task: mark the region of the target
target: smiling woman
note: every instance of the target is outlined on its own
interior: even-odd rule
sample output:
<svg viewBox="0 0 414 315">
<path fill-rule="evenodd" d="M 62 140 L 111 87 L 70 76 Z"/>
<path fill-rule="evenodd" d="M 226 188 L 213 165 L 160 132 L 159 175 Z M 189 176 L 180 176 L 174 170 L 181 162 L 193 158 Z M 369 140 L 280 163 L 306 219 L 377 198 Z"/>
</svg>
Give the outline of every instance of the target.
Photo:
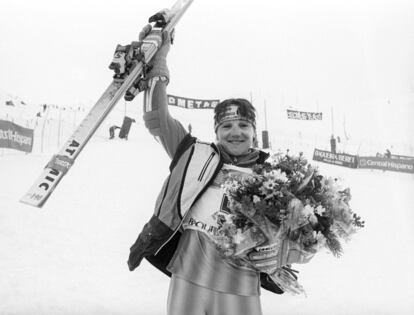
<svg viewBox="0 0 414 315">
<path fill-rule="evenodd" d="M 228 99 L 217 105 L 215 109 L 215 128 L 218 144 L 229 154 L 235 157 L 238 157 L 249 153 L 256 136 L 255 110 L 251 103 L 244 99 Z"/>
<path fill-rule="evenodd" d="M 242 315 L 261 315 L 260 287 L 278 294 L 284 293 L 282 289 L 267 276 L 267 272 L 277 266 L 276 251 L 258 252 L 250 261 L 252 268 L 241 268 L 231 265 L 222 258 L 217 250 L 213 241 L 220 223 L 218 213 L 227 211 L 228 197 L 220 187 L 224 182 L 224 175 L 228 173 L 249 174 L 254 166 L 264 163 L 269 154 L 253 148 L 256 135 L 256 117 L 255 110 L 251 103 L 244 99 L 228 99 L 215 106 L 214 127 L 217 143 L 207 143 L 199 140 L 186 131 L 179 121 L 171 117 L 168 109 L 166 88 L 169 81 L 169 73 L 166 62 L 170 41 L 167 34 L 163 34 L 163 45 L 152 60 L 152 68 L 147 77 L 148 87 L 144 96 L 144 120 L 146 126 L 162 145 L 171 159 L 170 173 L 158 197 L 154 213 L 131 248 L 128 264 L 131 271 L 138 267 L 144 258 L 171 278 L 167 307 L 168 315 L 190 314 L 195 315 L 215 314 Z"/>
</svg>

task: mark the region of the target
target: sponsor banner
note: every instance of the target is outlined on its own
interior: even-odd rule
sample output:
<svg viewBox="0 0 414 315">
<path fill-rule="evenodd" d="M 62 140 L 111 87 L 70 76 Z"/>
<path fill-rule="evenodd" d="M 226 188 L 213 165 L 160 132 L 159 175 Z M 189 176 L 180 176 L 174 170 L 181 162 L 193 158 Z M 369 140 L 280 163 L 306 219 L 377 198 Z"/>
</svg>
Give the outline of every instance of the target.
<svg viewBox="0 0 414 315">
<path fill-rule="evenodd" d="M 392 154 L 391 157 L 391 159 L 408 160 L 414 160 L 414 157 L 401 155 Z"/>
<path fill-rule="evenodd" d="M 287 115 L 288 119 L 308 120 L 322 120 L 322 113 L 320 112 L 305 112 L 287 109 Z"/>
<path fill-rule="evenodd" d="M 352 168 L 356 168 L 357 166 L 357 156 L 346 154 L 333 153 L 329 151 L 320 150 L 318 149 L 314 149 L 313 160 L 330 164 L 347 167 Z"/>
<path fill-rule="evenodd" d="M 0 120 L 0 147 L 14 149 L 26 152 L 31 152 L 33 145 L 34 133 L 33 129 L 24 128 L 9 121 Z"/>
<path fill-rule="evenodd" d="M 361 168 L 377 169 L 409 173 L 414 173 L 414 160 L 392 159 L 385 158 L 381 157 L 358 157 L 358 167 Z"/>
<path fill-rule="evenodd" d="M 206 100 L 194 99 L 176 96 L 168 94 L 167 96 L 168 100 L 168 105 L 176 106 L 189 109 L 214 109 L 219 102 L 219 100 Z"/>
</svg>

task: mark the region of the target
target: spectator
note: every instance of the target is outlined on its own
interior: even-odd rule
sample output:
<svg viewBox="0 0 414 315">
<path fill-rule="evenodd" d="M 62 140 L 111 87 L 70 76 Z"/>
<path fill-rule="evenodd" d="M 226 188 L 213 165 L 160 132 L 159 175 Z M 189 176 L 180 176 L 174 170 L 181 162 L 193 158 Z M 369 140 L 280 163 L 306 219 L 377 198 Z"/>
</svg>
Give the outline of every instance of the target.
<svg viewBox="0 0 414 315">
<path fill-rule="evenodd" d="M 115 131 L 118 129 L 120 129 L 120 127 L 115 125 L 111 126 L 109 129 L 109 133 L 110 135 L 109 139 L 113 139 L 115 135 Z"/>
</svg>

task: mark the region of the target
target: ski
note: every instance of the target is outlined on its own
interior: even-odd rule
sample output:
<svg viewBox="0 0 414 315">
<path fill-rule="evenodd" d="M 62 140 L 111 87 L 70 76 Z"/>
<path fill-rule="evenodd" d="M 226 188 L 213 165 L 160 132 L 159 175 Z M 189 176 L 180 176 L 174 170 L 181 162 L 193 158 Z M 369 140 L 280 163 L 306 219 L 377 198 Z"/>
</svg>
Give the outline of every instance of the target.
<svg viewBox="0 0 414 315">
<path fill-rule="evenodd" d="M 140 42 L 133 42 L 126 47 L 118 45 L 114 59 L 124 56 L 126 61 L 125 68 L 116 63 L 112 62 L 110 68 L 115 70 L 115 74 L 113 80 L 71 136 L 57 154 L 54 155 L 41 174 L 28 191 L 20 200 L 20 202 L 37 207 L 42 207 L 50 196 L 61 180 L 67 173 L 82 150 L 110 112 L 120 99 L 124 96 L 131 99 L 131 89 L 136 93 L 137 87 L 146 70 L 146 65 L 153 57 L 162 43 L 161 37 L 154 36 L 154 32 L 158 32 L 158 36 L 163 31 L 167 31 L 171 34 L 175 26 L 194 0 L 179 0 L 167 11 L 162 11 L 150 18 L 149 23 L 153 22 L 152 32 Z M 130 51 L 126 51 L 127 56 L 121 54 L 122 48 L 128 47 Z"/>
</svg>

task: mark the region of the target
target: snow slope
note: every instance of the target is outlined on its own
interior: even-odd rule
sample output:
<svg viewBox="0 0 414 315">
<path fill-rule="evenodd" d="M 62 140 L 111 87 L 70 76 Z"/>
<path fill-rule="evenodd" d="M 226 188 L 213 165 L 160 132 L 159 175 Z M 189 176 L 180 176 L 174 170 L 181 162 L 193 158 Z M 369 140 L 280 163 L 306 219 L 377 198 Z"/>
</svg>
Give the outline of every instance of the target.
<svg viewBox="0 0 414 315">
<path fill-rule="evenodd" d="M 16 151 L 0 149 L 0 282 L 0 314 L 139 314 L 152 315 L 165 314 L 169 279 L 145 262 L 134 272 L 129 272 L 126 262 L 130 246 L 151 214 L 155 198 L 168 171 L 169 159 L 139 120 L 132 128 L 129 141 L 107 139 L 106 128 L 102 127 L 81 154 L 71 170 L 42 209 L 33 208 L 17 202 L 55 151 L 53 146 L 41 153 L 26 154 Z M 414 181 L 412 175 L 368 170 L 354 170 L 320 164 L 320 168 L 327 174 L 340 177 L 351 187 L 353 195 L 352 205 L 354 210 L 366 220 L 366 227 L 345 248 L 345 253 L 340 260 L 322 252 L 308 264 L 296 268 L 300 270 L 300 279 L 307 291 L 307 297 L 279 296 L 262 291 L 263 314 L 322 314 L 412 314 L 414 310 L 414 249 L 414 215 L 412 211 Z"/>
</svg>

